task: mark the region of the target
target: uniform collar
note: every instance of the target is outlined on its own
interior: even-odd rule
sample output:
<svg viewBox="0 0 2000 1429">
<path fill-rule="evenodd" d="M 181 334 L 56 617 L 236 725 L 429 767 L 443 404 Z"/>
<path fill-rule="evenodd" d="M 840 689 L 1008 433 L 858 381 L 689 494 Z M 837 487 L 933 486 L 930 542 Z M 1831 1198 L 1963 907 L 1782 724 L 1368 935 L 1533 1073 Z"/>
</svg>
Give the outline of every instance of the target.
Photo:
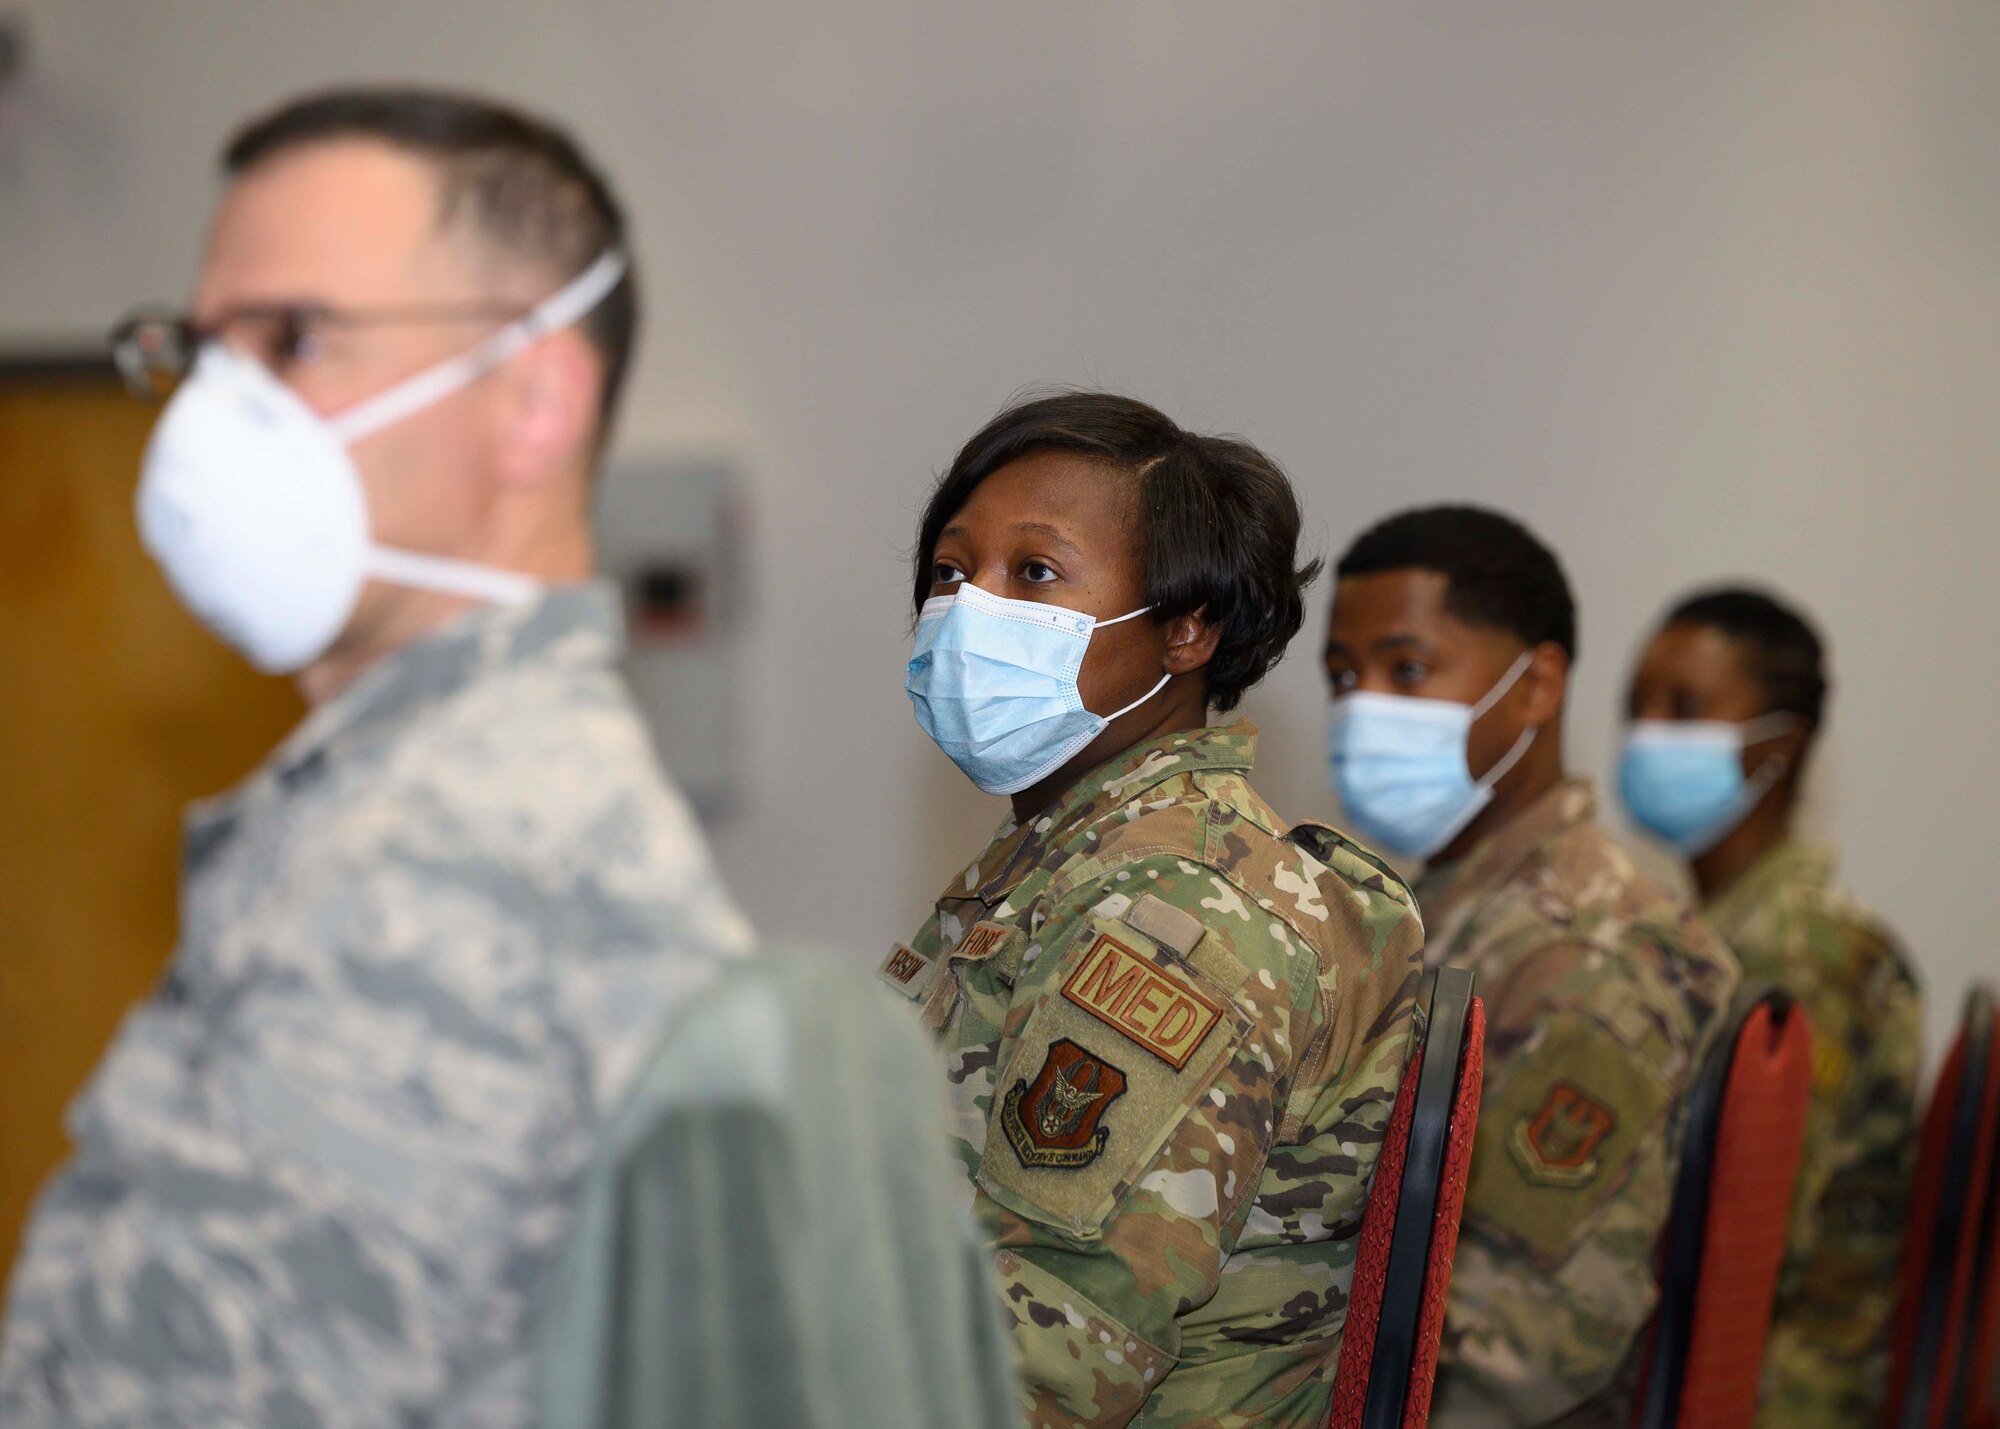
<svg viewBox="0 0 2000 1429">
<path fill-rule="evenodd" d="M 612 665 L 624 650 L 623 625 L 617 589 L 606 581 L 552 587 L 525 606 L 480 605 L 416 642 L 381 659 L 332 700 L 315 709 L 243 786 L 194 808 L 196 821 L 225 814 L 253 790 L 273 783 L 284 792 L 311 782 L 330 759 L 384 742 L 426 710 L 443 703 L 476 682 L 507 669 L 549 663 L 581 668 Z"/>
<path fill-rule="evenodd" d="M 1433 930 L 1429 943 L 1442 957 L 1458 932 L 1490 899 L 1508 885 L 1528 862 L 1596 815 L 1596 798 L 1592 782 L 1585 777 L 1565 778 L 1519 814 L 1483 839 L 1459 862 L 1427 868 L 1415 887 L 1416 897 L 1427 928 Z"/>
<path fill-rule="evenodd" d="M 1003 822 L 987 849 L 945 890 L 944 898 L 959 898 L 975 894 L 990 905 L 1004 897 L 1037 867 L 1048 849 L 1064 845 L 1093 822 L 1170 779 L 1204 771 L 1248 772 L 1254 763 L 1258 730 L 1247 718 L 1230 724 L 1168 734 L 1132 747 L 1087 774 L 1044 813 L 1019 826 L 1011 816 Z"/>
<path fill-rule="evenodd" d="M 1712 927 L 1727 940 L 1732 939 L 1742 926 L 1784 888 L 1799 886 L 1822 888 L 1832 883 L 1834 860 L 1830 850 L 1804 841 L 1787 839 L 1769 850 L 1707 904 L 1702 913 Z"/>
</svg>

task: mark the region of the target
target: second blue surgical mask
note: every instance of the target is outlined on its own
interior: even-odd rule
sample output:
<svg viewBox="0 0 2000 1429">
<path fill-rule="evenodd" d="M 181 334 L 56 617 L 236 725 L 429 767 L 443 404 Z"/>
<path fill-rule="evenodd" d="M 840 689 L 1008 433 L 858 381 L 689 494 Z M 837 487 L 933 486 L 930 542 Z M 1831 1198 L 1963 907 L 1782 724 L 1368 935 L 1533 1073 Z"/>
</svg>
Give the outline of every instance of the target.
<svg viewBox="0 0 2000 1429">
<path fill-rule="evenodd" d="M 1472 724 L 1512 688 L 1533 657 L 1525 651 L 1487 695 L 1474 705 L 1435 699 L 1357 691 L 1334 701 L 1329 728 L 1329 775 L 1350 823 L 1363 837 L 1404 856 L 1428 860 L 1465 828 L 1490 801 L 1493 787 L 1525 753 L 1536 732 L 1531 726 L 1483 778 L 1475 780 L 1469 768 L 1467 743 Z"/>
<path fill-rule="evenodd" d="M 1629 726 L 1620 758 L 1618 775 L 1621 799 L 1634 821 L 1690 858 L 1704 853 L 1744 819 L 1783 774 L 1786 761 L 1776 756 L 1764 762 L 1753 776 L 1746 778 L 1742 765 L 1745 746 L 1787 730 L 1795 717 L 1780 713 L 1739 724 L 1713 721 L 1635 721 Z"/>
<path fill-rule="evenodd" d="M 979 788 L 990 794 L 1012 794 L 1033 786 L 1065 765 L 1111 722 L 1153 697 L 1169 680 L 1166 674 L 1142 697 L 1109 716 L 1086 710 L 1077 680 L 1093 631 L 1142 615 L 1150 606 L 1107 621 L 1059 606 L 994 596 L 968 583 L 923 604 L 905 681 L 919 725 Z"/>
</svg>

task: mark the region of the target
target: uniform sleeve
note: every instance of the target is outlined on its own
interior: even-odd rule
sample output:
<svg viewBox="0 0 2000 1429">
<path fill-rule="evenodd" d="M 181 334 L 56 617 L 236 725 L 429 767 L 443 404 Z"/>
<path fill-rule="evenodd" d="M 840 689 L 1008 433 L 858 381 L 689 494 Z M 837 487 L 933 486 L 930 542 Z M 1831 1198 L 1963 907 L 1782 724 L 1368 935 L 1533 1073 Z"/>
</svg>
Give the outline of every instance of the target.
<svg viewBox="0 0 2000 1429">
<path fill-rule="evenodd" d="M 555 933 L 533 906 L 508 906 L 495 896 L 499 869 L 405 865 L 392 856 L 323 907 L 300 909 L 290 942 L 217 1001 L 200 995 L 203 967 L 179 962 L 162 993 L 132 1016 L 71 1121 L 77 1152 L 44 1193 L 15 1273 L 0 1383 L 0 1419 L 9 1423 L 365 1426 L 422 1418 L 469 1394 L 512 1399 L 520 1386 L 490 1381 L 520 1335 L 524 1298 L 557 1227 L 550 1205 L 589 1114 L 587 1073 L 550 1017 L 551 985 L 535 971 Z"/>
<path fill-rule="evenodd" d="M 1488 1068 L 1463 1227 L 1454 1268 L 1434 1423 L 1440 1426 L 1549 1423 L 1612 1386 L 1657 1303 L 1656 1253 L 1672 1195 L 1671 1118 L 1693 1064 L 1688 1032 L 1601 984 L 1602 951 L 1555 948 L 1532 961 L 1538 977 L 1559 965 L 1568 969 L 1545 990 L 1506 986 L 1480 990 L 1489 1000 Z"/>
<path fill-rule="evenodd" d="M 1878 1412 L 1886 1383 L 1887 1337 L 1893 1309 L 1915 1131 L 1915 1093 L 1921 1055 L 1918 992 L 1894 943 L 1872 926 L 1816 915 L 1804 932 L 1818 943 L 1813 957 L 1794 963 L 1820 975 L 1796 988 L 1814 1025 L 1812 1110 L 1792 1238 L 1767 1365 L 1767 1396 L 1791 1424 L 1856 1422 Z"/>
<path fill-rule="evenodd" d="M 910 1020 L 838 957 L 797 953 L 750 959 L 676 1018 L 594 1158 L 541 1341 L 541 1429 L 748 1429 L 785 1423 L 999 1429 L 1015 1424 L 1013 1367 L 988 1264 L 947 1152 L 935 1054 Z"/>
<path fill-rule="evenodd" d="M 1218 873 L 1173 857 L 1144 859 L 1064 896 L 1040 931 L 1038 956 L 1058 960 L 999 1074 L 976 1178 L 1024 1373 L 1027 1416 L 1036 1425 L 1127 1424 L 1186 1353 L 1183 1325 L 1218 1304 L 1224 1264 L 1246 1236 L 1282 1239 L 1284 1218 L 1357 1214 L 1366 1183 L 1356 1159 L 1372 1158 L 1394 1086 L 1378 1087 L 1407 1041 L 1408 1019 L 1370 1017 L 1360 995 L 1351 1014 L 1337 1017 L 1323 995 L 1316 954 Z M 1296 1197 L 1261 1207 L 1256 1194 L 1292 1116 L 1345 1129 L 1358 1153 L 1339 1164 L 1302 1152 L 1283 1165 Z M 1345 1297 L 1307 1293 L 1280 1313 L 1276 1278 L 1239 1288 L 1250 1301 L 1269 1300 L 1260 1334 L 1279 1347 L 1336 1327 Z M 1133 905 L 1148 896 L 1200 930 L 1200 939 L 1183 957 Z M 1355 1092 L 1349 1106 L 1318 1078 Z M 1309 1063 L 1317 1080 L 1300 1090 L 1300 1068 Z M 1236 1423 L 1216 1416 L 1188 1422 Z"/>
</svg>

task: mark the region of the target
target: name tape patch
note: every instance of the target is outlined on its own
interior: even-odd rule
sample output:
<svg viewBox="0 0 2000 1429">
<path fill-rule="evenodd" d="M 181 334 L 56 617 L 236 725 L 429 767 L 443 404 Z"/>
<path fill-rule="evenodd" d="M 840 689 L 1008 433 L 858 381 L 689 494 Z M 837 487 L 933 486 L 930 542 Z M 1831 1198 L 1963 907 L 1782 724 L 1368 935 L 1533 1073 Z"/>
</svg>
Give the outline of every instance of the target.
<svg viewBox="0 0 2000 1429">
<path fill-rule="evenodd" d="M 1012 930 L 1008 924 L 983 922 L 974 926 L 947 955 L 954 960 L 972 962 L 981 961 L 993 954 Z"/>
<path fill-rule="evenodd" d="M 920 1000 L 927 989 L 936 970 L 936 965 L 904 945 L 896 944 L 878 971 L 879 977 L 913 1000 Z"/>
<path fill-rule="evenodd" d="M 1109 935 L 1101 933 L 1061 989 L 1065 998 L 1173 1067 L 1181 1070 L 1223 1017 L 1222 1006 L 1187 980 L 1143 957 Z"/>
</svg>

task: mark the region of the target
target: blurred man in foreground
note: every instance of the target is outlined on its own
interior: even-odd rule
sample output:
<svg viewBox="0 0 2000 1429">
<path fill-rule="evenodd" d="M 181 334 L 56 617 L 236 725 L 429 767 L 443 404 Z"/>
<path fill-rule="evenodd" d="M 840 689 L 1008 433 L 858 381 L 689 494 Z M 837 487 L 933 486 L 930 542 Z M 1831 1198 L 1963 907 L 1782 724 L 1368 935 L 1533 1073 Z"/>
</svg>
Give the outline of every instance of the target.
<svg viewBox="0 0 2000 1429">
<path fill-rule="evenodd" d="M 672 1011 L 750 945 L 681 800 L 658 772 L 638 715 L 614 669 L 622 627 L 612 590 L 594 582 L 587 498 L 635 331 L 635 295 L 620 211 L 604 182 L 564 135 L 486 102 L 421 92 L 343 92 L 289 105 L 236 137 L 189 315 L 130 324 L 119 346 L 131 376 L 189 370 L 148 447 L 138 501 L 144 539 L 189 607 L 264 670 L 296 674 L 314 710 L 261 770 L 188 818 L 180 943 L 157 994 L 132 1014 L 69 1118 L 76 1156 L 45 1188 L 12 1280 L 0 1369 L 0 1422 L 354 1425 L 530 1422 L 527 1330 L 599 1128 Z"/>
<path fill-rule="evenodd" d="M 1576 643 L 1574 602 L 1556 558 L 1517 522 L 1475 507 L 1436 507 L 1396 515 L 1361 535 L 1340 561 L 1324 662 L 1333 690 L 1329 770 L 1350 821 L 1365 838 L 1427 865 L 1415 888 L 1431 965 L 1472 968 L 1488 1008 L 1486 1081 L 1431 1420 L 1437 1427 L 1631 1422 L 1633 1352 L 1658 1300 L 1655 1262 L 1677 1161 L 1677 1106 L 1739 975 L 1733 956 L 1685 906 L 1642 872 L 1596 823 L 1593 789 L 1565 771 L 1560 730 Z"/>
</svg>

